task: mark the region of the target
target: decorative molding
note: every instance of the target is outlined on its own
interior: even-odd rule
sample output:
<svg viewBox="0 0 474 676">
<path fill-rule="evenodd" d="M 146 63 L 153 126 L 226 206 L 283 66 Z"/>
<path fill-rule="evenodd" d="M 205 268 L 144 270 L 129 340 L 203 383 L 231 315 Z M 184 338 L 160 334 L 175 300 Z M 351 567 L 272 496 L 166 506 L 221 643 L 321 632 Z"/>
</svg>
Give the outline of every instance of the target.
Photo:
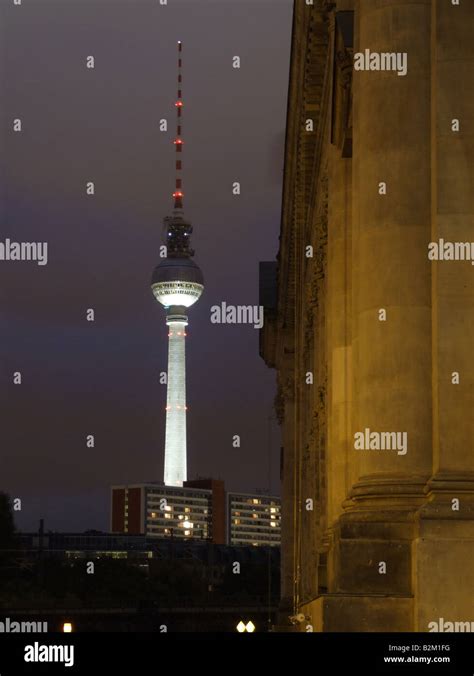
<svg viewBox="0 0 474 676">
<path fill-rule="evenodd" d="M 295 401 L 295 383 L 294 374 L 291 368 L 284 371 L 279 370 L 277 374 L 277 392 L 274 401 L 274 409 L 279 424 L 282 425 L 285 420 L 285 409 L 286 403 Z"/>
</svg>

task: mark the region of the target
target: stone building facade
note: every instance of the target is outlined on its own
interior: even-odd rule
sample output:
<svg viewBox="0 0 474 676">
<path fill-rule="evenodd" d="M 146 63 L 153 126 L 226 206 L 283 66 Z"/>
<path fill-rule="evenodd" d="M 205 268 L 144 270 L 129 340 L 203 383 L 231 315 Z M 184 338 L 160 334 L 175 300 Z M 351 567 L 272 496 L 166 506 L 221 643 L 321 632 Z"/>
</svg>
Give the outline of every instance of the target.
<svg viewBox="0 0 474 676">
<path fill-rule="evenodd" d="M 287 124 L 281 233 L 276 276 L 277 302 L 267 307 L 260 346 L 263 359 L 278 372 L 277 413 L 282 429 L 282 578 L 281 629 L 325 631 L 427 631 L 430 621 L 474 621 L 474 268 L 469 260 L 430 260 L 429 243 L 474 243 L 474 3 L 470 0 L 313 0 L 295 0 Z"/>
</svg>

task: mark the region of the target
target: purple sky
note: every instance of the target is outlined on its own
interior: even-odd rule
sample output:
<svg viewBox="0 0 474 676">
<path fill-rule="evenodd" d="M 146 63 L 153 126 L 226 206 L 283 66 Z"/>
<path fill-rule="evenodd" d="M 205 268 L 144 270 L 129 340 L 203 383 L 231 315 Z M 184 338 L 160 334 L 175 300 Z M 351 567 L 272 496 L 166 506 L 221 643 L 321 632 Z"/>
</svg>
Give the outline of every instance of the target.
<svg viewBox="0 0 474 676">
<path fill-rule="evenodd" d="M 41 268 L 33 262 L 0 262 L 0 392 L 1 428 L 0 489 L 22 499 L 22 512 L 16 515 L 18 528 L 35 529 L 43 516 L 46 528 L 66 530 L 108 529 L 110 484 L 162 479 L 166 391 L 159 383 L 159 371 L 166 371 L 167 339 L 164 311 L 154 300 L 149 285 L 161 242 L 162 219 L 172 211 L 174 153 L 173 140 L 177 40 L 183 40 L 184 156 L 185 214 L 194 226 L 193 245 L 206 282 L 205 294 L 189 314 L 187 351 L 188 475 L 223 477 L 229 490 L 268 489 L 269 447 L 271 451 L 272 491 L 278 491 L 279 433 L 273 422 L 269 439 L 268 415 L 272 415 L 276 374 L 265 366 L 258 353 L 258 331 L 248 325 L 217 325 L 210 323 L 210 306 L 221 303 L 258 304 L 258 261 L 274 259 L 278 248 L 292 5 L 291 0 L 170 0 L 162 7 L 157 0 L 25 0 L 20 7 L 4 0 L 0 7 L 1 148 L 0 159 L 0 240 L 48 241 L 49 264 Z M 95 181 L 96 196 L 85 195 L 85 182 Z M 159 132 L 159 118 L 169 119 L 169 133 Z M 86 434 L 95 434 L 96 448 L 86 449 Z M 22 118 L 22 133 L 11 131 L 14 118 Z M 96 322 L 86 322 L 86 308 L 95 308 Z M 22 372 L 23 385 L 13 385 L 13 371 Z M 232 182 L 240 181 L 242 195 L 232 196 Z M 232 435 L 241 435 L 242 448 L 232 448 Z M 95 56 L 95 70 L 84 67 L 88 55 Z M 241 57 L 241 69 L 232 69 L 232 56 Z"/>
</svg>

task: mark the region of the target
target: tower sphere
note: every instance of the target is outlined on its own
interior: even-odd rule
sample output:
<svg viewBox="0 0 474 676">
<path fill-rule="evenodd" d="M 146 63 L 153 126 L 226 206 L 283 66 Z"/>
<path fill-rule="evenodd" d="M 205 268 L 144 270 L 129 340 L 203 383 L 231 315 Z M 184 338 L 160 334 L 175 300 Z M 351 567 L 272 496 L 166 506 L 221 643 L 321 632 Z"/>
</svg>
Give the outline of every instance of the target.
<svg viewBox="0 0 474 676">
<path fill-rule="evenodd" d="M 152 275 L 151 286 L 154 295 L 157 301 L 166 307 L 176 306 L 189 307 L 195 303 L 201 295 L 204 288 L 204 282 L 202 273 L 199 267 L 191 258 L 185 257 L 170 257 L 163 260 L 154 270 Z"/>
</svg>

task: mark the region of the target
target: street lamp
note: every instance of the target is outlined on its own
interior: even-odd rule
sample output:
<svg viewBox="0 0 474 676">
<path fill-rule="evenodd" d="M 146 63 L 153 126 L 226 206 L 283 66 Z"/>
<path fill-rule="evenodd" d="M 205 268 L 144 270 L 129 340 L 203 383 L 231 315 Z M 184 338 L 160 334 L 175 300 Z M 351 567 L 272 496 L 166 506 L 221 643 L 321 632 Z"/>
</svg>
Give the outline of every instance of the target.
<svg viewBox="0 0 474 676">
<path fill-rule="evenodd" d="M 241 633 L 245 632 L 252 633 L 254 632 L 256 627 L 255 626 L 252 621 L 248 621 L 246 625 L 242 620 L 241 620 L 236 627 L 237 631 Z"/>
</svg>

